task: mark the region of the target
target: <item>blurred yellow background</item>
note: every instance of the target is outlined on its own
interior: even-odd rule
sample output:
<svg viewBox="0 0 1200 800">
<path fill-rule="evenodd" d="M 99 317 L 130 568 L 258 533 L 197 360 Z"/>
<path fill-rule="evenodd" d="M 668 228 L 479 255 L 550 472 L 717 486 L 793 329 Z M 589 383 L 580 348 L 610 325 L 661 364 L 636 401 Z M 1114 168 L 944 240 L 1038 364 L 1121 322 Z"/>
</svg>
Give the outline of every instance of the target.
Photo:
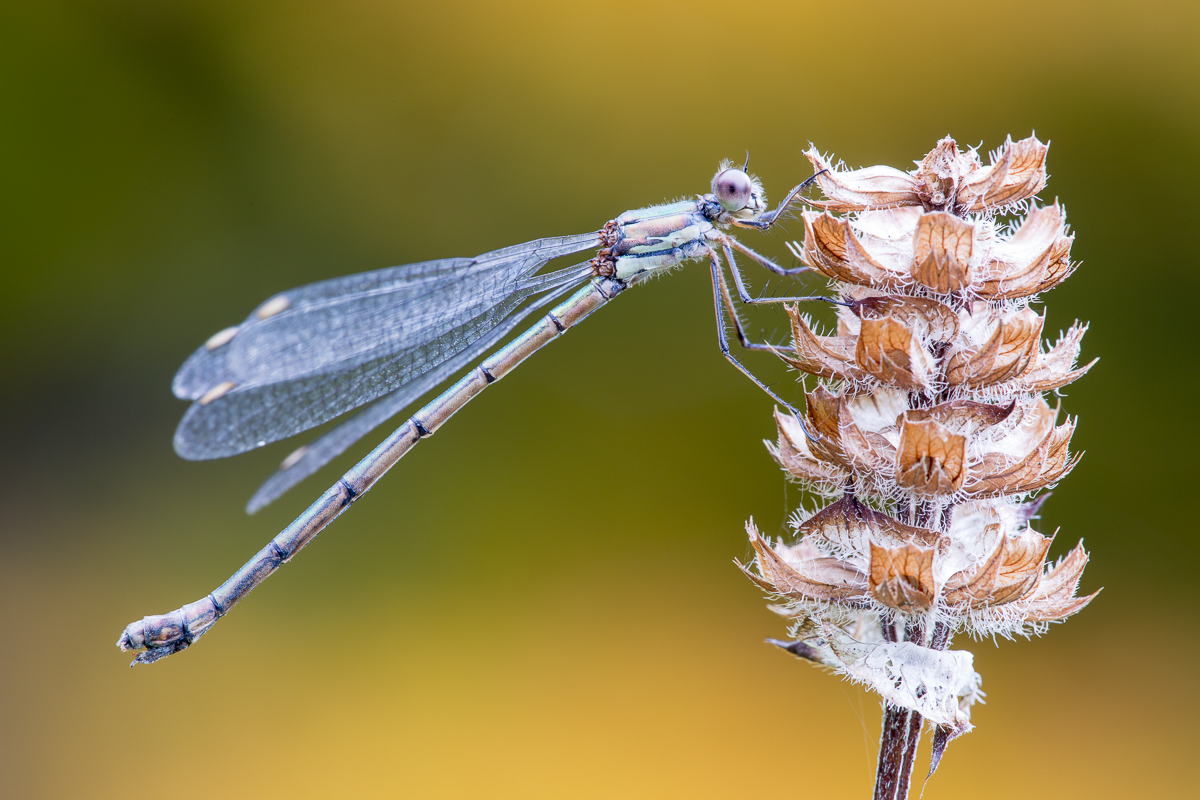
<svg viewBox="0 0 1200 800">
<path fill-rule="evenodd" d="M 365 500 L 186 654 L 131 671 L 113 644 L 126 623 L 203 596 L 262 545 L 375 442 L 360 446 L 254 518 L 242 505 L 295 442 L 219 463 L 184 463 L 170 447 L 184 405 L 169 395 L 172 373 L 195 346 L 276 291 L 325 277 L 592 229 L 626 209 L 705 191 L 718 161 L 745 153 L 775 199 L 811 171 L 800 155 L 809 141 L 854 165 L 909 165 L 946 133 L 985 151 L 1033 132 L 1051 142 L 1047 198 L 1065 202 L 1082 268 L 1047 298 L 1049 332 L 1090 319 L 1083 357 L 1103 360 L 1062 402 L 1081 419 L 1075 445 L 1088 454 L 1043 509 L 1042 530 L 1061 529 L 1054 556 L 1083 536 L 1093 556 L 1082 587 L 1106 589 L 1087 611 L 1036 642 L 971 643 L 989 700 L 973 714 L 978 730 L 952 745 L 926 797 L 1182 797 L 1196 787 L 1198 735 L 1195 482 L 1197 357 L 1195 228 L 1200 122 L 1196 3 L 718 3 L 231 3 L 45 0 L 0 8 L 0 134 L 4 155 L 0 248 L 0 531 L 0 797 L 120 797 L 161 791 L 173 797 L 868 797 L 881 715 L 874 698 L 761 642 L 785 631 L 731 560 L 746 557 L 745 518 L 776 535 L 803 496 L 786 484 L 760 443 L 773 434 L 771 402 L 718 356 L 706 269 L 696 267 L 636 290 L 533 359 L 393 470 Z M 748 242 L 782 259 L 801 225 Z M 792 397 L 800 389 L 767 358 L 751 362 Z M 775 341 L 786 332 L 778 314 L 751 317 Z"/>
</svg>

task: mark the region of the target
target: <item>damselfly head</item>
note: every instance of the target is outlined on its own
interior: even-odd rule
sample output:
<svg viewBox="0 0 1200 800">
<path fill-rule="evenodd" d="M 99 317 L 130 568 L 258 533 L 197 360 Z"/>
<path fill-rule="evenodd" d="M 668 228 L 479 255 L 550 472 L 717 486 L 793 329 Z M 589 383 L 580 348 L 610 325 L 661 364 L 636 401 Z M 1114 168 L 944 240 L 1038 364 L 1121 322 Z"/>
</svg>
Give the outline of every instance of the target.
<svg viewBox="0 0 1200 800">
<path fill-rule="evenodd" d="M 712 191 L 718 203 L 727 211 L 732 213 L 740 211 L 750 205 L 754 198 L 754 183 L 748 174 L 741 169 L 726 167 L 717 173 L 712 182 Z"/>
</svg>

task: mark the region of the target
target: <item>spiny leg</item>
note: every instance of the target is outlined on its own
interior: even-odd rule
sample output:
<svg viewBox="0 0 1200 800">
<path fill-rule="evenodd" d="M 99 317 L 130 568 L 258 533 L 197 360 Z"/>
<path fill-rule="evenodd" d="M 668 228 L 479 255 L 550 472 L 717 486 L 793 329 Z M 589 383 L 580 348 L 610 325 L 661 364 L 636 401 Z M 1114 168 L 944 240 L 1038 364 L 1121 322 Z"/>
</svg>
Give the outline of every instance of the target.
<svg viewBox="0 0 1200 800">
<path fill-rule="evenodd" d="M 713 284 L 714 306 L 719 347 L 723 356 L 734 366 L 770 397 L 786 409 L 798 422 L 807 439 L 818 442 L 818 438 L 809 429 L 802 414 L 791 404 L 782 398 L 750 371 L 732 354 L 725 328 L 725 319 L 722 301 L 722 289 L 724 282 L 719 260 L 715 251 L 710 251 L 710 271 Z"/>
<path fill-rule="evenodd" d="M 813 271 L 812 267 L 806 266 L 791 268 L 782 267 L 766 257 L 752 250 L 733 237 L 722 234 L 714 237 L 725 246 L 732 245 L 752 258 L 758 264 L 774 274 L 786 277 L 792 277 Z"/>
<path fill-rule="evenodd" d="M 838 305 L 850 305 L 837 299 L 821 296 L 766 298 L 750 298 L 745 288 L 732 251 L 728 243 L 722 241 L 722 247 L 742 300 L 749 304 L 760 304 L 786 302 L 823 301 Z M 740 342 L 749 349 L 758 350 L 767 349 L 777 353 L 777 349 L 768 344 L 764 347 L 747 341 L 726 286 L 723 273 L 718 270 L 713 280 L 718 280 L 730 316 L 733 320 Z M 814 443 L 820 438 L 810 431 L 803 417 L 790 404 L 784 403 L 799 423 L 806 438 Z M 719 307 L 717 323 L 720 337 L 725 340 L 724 326 Z M 725 355 L 744 372 L 747 371 L 726 350 Z M 741 244 L 729 237 L 729 242 L 735 245 Z M 757 257 L 748 247 L 743 249 Z M 771 396 L 775 395 L 763 387 Z M 713 262 L 717 257 L 712 253 Z M 754 379 L 761 387 L 762 383 Z"/>
<path fill-rule="evenodd" d="M 783 202 L 773 211 L 769 212 L 754 220 L 744 220 L 734 221 L 734 226 L 767 230 L 776 223 L 799 194 L 808 187 L 822 174 L 829 170 L 821 170 L 792 189 L 786 196 Z"/>
<path fill-rule="evenodd" d="M 750 296 L 741 273 L 737 265 L 731 247 L 739 250 L 749 256 L 757 263 L 774 271 L 781 269 L 767 258 L 760 255 L 733 238 L 724 236 L 719 239 L 727 261 L 742 303 L 751 305 L 794 302 L 822 301 L 837 305 L 849 305 L 840 299 L 824 296 L 804 296 L 764 297 L 754 298 Z M 804 270 L 811 269 L 805 266 Z"/>
<path fill-rule="evenodd" d="M 718 274 L 720 294 L 727 314 L 733 325 L 738 339 L 743 348 L 748 350 L 778 353 L 778 348 L 768 342 L 754 342 L 750 340 L 745 331 L 731 298 L 723 272 L 719 270 Z"/>
</svg>

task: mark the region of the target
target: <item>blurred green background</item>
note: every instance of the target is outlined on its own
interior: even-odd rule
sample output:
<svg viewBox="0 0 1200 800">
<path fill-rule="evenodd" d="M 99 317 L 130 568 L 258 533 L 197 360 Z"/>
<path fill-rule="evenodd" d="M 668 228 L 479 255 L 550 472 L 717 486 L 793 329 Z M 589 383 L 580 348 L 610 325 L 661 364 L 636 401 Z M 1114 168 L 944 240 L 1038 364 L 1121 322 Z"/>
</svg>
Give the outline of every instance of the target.
<svg viewBox="0 0 1200 800">
<path fill-rule="evenodd" d="M 0 141 L 4 154 L 0 249 L 0 529 L 0 795 L 7 797 L 229 796 L 630 797 L 869 796 L 878 734 L 879 705 L 865 693 L 761 643 L 784 629 L 730 560 L 747 556 L 745 518 L 776 535 L 802 496 L 786 484 L 760 443 L 773 434 L 771 403 L 717 354 L 706 269 L 693 268 L 636 290 L 530 361 L 402 463 L 360 504 L 188 653 L 136 671 L 112 645 L 127 622 L 196 599 L 219 583 L 372 445 L 367 442 L 254 518 L 241 513 L 248 496 L 295 442 L 223 462 L 187 463 L 173 455 L 170 436 L 185 406 L 169 394 L 172 373 L 196 345 L 277 290 L 334 275 L 592 229 L 623 210 L 704 191 L 718 160 L 745 153 L 775 199 L 810 171 L 800 154 L 809 141 L 854 165 L 909 165 L 945 134 L 987 150 L 1033 131 L 1050 142 L 1048 198 L 1065 202 L 1082 268 L 1048 298 L 1048 332 L 1090 319 L 1083 357 L 1103 360 L 1064 400 L 1086 458 L 1043 509 L 1042 530 L 1061 528 L 1055 556 L 1083 537 L 1093 555 L 1083 589 L 1106 588 L 1090 609 L 1037 642 L 971 643 L 989 701 L 974 713 L 977 730 L 952 746 L 927 798 L 1184 796 L 1196 786 L 1197 634 L 1194 521 L 1197 266 L 1193 238 L 1200 127 L 1196 3 L 655 3 L 230 3 L 43 0 L 0 8 Z M 797 225 L 751 243 L 783 259 Z M 754 363 L 787 393 L 799 388 L 765 358 Z M 752 316 L 765 335 L 783 336 L 779 315 Z"/>
</svg>

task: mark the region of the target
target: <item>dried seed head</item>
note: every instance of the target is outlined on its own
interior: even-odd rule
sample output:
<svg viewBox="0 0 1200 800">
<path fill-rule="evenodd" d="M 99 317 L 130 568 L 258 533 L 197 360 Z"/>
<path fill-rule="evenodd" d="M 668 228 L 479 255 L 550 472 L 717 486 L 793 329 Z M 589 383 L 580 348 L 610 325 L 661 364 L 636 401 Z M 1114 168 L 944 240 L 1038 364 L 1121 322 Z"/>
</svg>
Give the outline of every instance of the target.
<svg viewBox="0 0 1200 800">
<path fill-rule="evenodd" d="M 795 307 L 788 307 L 794 343 L 782 360 L 819 381 L 807 394 L 802 420 L 776 411 L 778 439 L 767 447 L 784 470 L 829 504 L 794 520 L 795 541 L 771 545 L 752 524 L 747 528 L 755 560 L 743 568 L 792 621 L 790 651 L 827 665 L 939 725 L 936 756 L 948 740 L 970 728 L 969 709 L 980 693 L 968 652 L 944 652 L 953 632 L 981 636 L 1032 634 L 1082 609 L 1095 595 L 1075 596 L 1088 555 L 1079 545 L 1056 564 L 1046 561 L 1053 540 L 1029 527 L 1040 503 L 1027 498 L 1063 478 L 1079 461 L 1069 448 L 1076 421 L 1060 416 L 1040 395 L 1079 379 L 1091 365 L 1075 367 L 1086 326 L 1075 324 L 1052 347 L 1041 344 L 1046 316 L 1030 308 L 1031 301 L 1072 274 L 1071 235 L 1059 204 L 1036 207 L 1031 198 L 1046 185 L 1046 146 L 1033 138 L 1005 143 L 985 167 L 976 150 L 962 151 L 946 137 L 909 173 L 882 166 L 848 172 L 809 150 L 825 198 L 804 214 L 805 240 L 791 247 L 796 256 L 828 278 L 847 304 L 838 310 L 836 331 L 823 332 Z"/>
</svg>

